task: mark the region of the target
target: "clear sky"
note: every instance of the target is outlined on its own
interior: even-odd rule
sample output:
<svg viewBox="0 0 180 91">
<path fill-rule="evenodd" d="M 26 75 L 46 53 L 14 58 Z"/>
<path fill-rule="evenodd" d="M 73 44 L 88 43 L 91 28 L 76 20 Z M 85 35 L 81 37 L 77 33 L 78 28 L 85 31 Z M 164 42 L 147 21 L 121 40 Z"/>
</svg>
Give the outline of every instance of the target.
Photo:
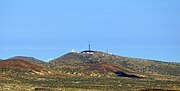
<svg viewBox="0 0 180 91">
<path fill-rule="evenodd" d="M 73 48 L 76 51 L 81 51 L 88 48 L 88 42 L 91 41 L 92 49 L 102 51 L 106 51 L 108 48 L 110 52 L 117 55 L 149 59 L 153 59 L 171 62 L 180 62 L 180 0 L 0 0 L 0 58 L 4 59 L 9 57 L 21 55 L 22 56 L 32 56 L 46 61 L 60 56 L 71 51 Z"/>
</svg>

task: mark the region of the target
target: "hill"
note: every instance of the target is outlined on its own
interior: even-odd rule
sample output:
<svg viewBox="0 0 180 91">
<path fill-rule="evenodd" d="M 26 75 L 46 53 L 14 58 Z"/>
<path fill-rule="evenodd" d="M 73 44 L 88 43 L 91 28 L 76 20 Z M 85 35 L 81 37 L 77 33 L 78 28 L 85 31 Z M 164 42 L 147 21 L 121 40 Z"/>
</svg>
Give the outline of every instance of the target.
<svg viewBox="0 0 180 91">
<path fill-rule="evenodd" d="M 46 64 L 49 68 L 20 59 L 12 59 L 4 60 L 0 61 L 0 90 L 5 91 L 19 91 L 23 90 L 36 91 L 40 90 L 51 91 L 60 91 L 58 90 L 67 91 L 113 91 L 135 91 L 133 90 L 142 91 L 162 90 L 165 91 L 176 91 L 180 90 L 180 77 L 171 75 L 172 76 L 166 75 L 157 75 L 157 72 L 160 72 L 160 70 L 167 72 L 172 70 L 168 68 L 165 69 L 164 67 L 169 67 L 173 69 L 172 72 L 179 72 L 179 67 L 178 69 L 179 63 L 170 63 L 158 61 L 133 58 L 123 57 L 106 53 L 100 52 L 94 52 L 93 54 L 83 53 L 69 53 L 62 56 Z M 160 67 L 162 66 L 162 69 L 158 69 L 152 68 L 154 66 Z M 150 67 L 147 71 L 147 69 L 139 70 L 141 67 L 146 68 Z M 178 75 L 177 73 L 174 74 Z"/>
<path fill-rule="evenodd" d="M 43 69 L 43 67 L 36 64 L 34 64 L 30 62 L 20 59 L 10 59 L 6 60 L 0 61 L 0 67 L 3 68 L 7 67 L 10 68 L 17 68 L 30 69 L 32 70 L 39 71 Z"/>
<path fill-rule="evenodd" d="M 12 57 L 8 59 L 20 59 L 24 60 L 37 64 L 43 64 L 47 63 L 43 61 L 33 57 L 20 56 L 14 56 L 16 57 Z"/>
<path fill-rule="evenodd" d="M 90 64 L 100 63 L 104 62 L 108 62 L 110 63 L 122 65 L 125 68 L 138 72 L 158 74 L 168 75 L 172 75 L 179 76 L 180 74 L 180 63 L 160 62 L 162 61 L 153 60 L 149 60 L 137 58 L 124 57 L 110 54 L 102 52 L 95 51 L 93 54 L 81 53 L 75 53 L 71 52 L 64 55 L 49 62 L 49 66 L 51 67 L 55 67 L 64 65 L 77 66 L 86 66 Z"/>
</svg>

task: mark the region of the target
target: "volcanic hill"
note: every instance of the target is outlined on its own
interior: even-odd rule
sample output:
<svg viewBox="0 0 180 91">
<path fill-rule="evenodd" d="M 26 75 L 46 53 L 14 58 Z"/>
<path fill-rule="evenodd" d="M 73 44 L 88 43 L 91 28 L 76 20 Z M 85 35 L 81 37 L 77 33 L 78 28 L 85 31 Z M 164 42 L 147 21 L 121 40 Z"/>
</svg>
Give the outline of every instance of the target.
<svg viewBox="0 0 180 91">
<path fill-rule="evenodd" d="M 44 67 L 30 62 L 20 59 L 8 59 L 6 60 L 0 61 L 0 67 L 2 68 L 3 67 L 16 68 L 30 69 L 32 70 L 39 71 L 43 69 Z"/>
<path fill-rule="evenodd" d="M 33 57 L 21 56 L 15 56 L 8 59 L 20 59 L 24 60 L 37 64 L 43 64 L 47 63 L 43 61 Z"/>
<path fill-rule="evenodd" d="M 83 66 L 87 68 L 88 65 L 93 64 L 107 62 L 113 64 L 118 64 L 127 69 L 132 70 L 138 72 L 159 74 L 166 75 L 173 75 L 177 76 L 180 75 L 180 63 L 160 62 L 162 61 L 152 60 L 148 60 L 139 58 L 135 58 L 125 57 L 115 55 L 102 52 L 96 51 L 92 54 L 84 53 L 79 53 L 71 52 L 64 55 L 49 62 L 48 65 L 51 67 L 57 67 L 65 65 L 74 66 Z M 94 67 L 98 69 L 98 67 Z M 102 66 L 100 65 L 98 65 L 98 66 Z M 114 65 L 113 67 L 115 68 Z"/>
</svg>

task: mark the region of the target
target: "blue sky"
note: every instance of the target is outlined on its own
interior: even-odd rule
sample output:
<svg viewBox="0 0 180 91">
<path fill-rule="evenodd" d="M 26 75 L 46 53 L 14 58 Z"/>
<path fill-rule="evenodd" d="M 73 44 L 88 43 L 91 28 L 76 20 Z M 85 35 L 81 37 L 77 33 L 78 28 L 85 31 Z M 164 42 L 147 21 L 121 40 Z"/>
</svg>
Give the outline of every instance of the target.
<svg viewBox="0 0 180 91">
<path fill-rule="evenodd" d="M 71 51 L 73 48 L 76 51 L 81 51 L 88 48 L 88 42 L 91 41 L 92 49 L 102 51 L 106 51 L 108 48 L 110 52 L 117 55 L 149 59 L 153 59 L 171 62 L 180 62 L 180 0 L 0 0 L 0 58 L 4 59 L 10 57 L 19 55 L 26 56 L 32 56 L 46 61 L 60 56 Z"/>
</svg>

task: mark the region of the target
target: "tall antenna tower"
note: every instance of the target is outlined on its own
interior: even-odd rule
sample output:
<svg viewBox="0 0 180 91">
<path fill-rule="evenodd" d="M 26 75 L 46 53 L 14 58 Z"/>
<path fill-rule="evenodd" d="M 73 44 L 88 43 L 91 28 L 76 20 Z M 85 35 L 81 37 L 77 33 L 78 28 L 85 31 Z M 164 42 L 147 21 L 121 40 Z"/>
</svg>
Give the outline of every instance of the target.
<svg viewBox="0 0 180 91">
<path fill-rule="evenodd" d="M 91 50 L 90 41 L 88 47 L 89 45 L 89 52 Z"/>
<path fill-rule="evenodd" d="M 106 52 L 109 53 L 109 50 L 107 49 L 106 48 Z"/>
</svg>

